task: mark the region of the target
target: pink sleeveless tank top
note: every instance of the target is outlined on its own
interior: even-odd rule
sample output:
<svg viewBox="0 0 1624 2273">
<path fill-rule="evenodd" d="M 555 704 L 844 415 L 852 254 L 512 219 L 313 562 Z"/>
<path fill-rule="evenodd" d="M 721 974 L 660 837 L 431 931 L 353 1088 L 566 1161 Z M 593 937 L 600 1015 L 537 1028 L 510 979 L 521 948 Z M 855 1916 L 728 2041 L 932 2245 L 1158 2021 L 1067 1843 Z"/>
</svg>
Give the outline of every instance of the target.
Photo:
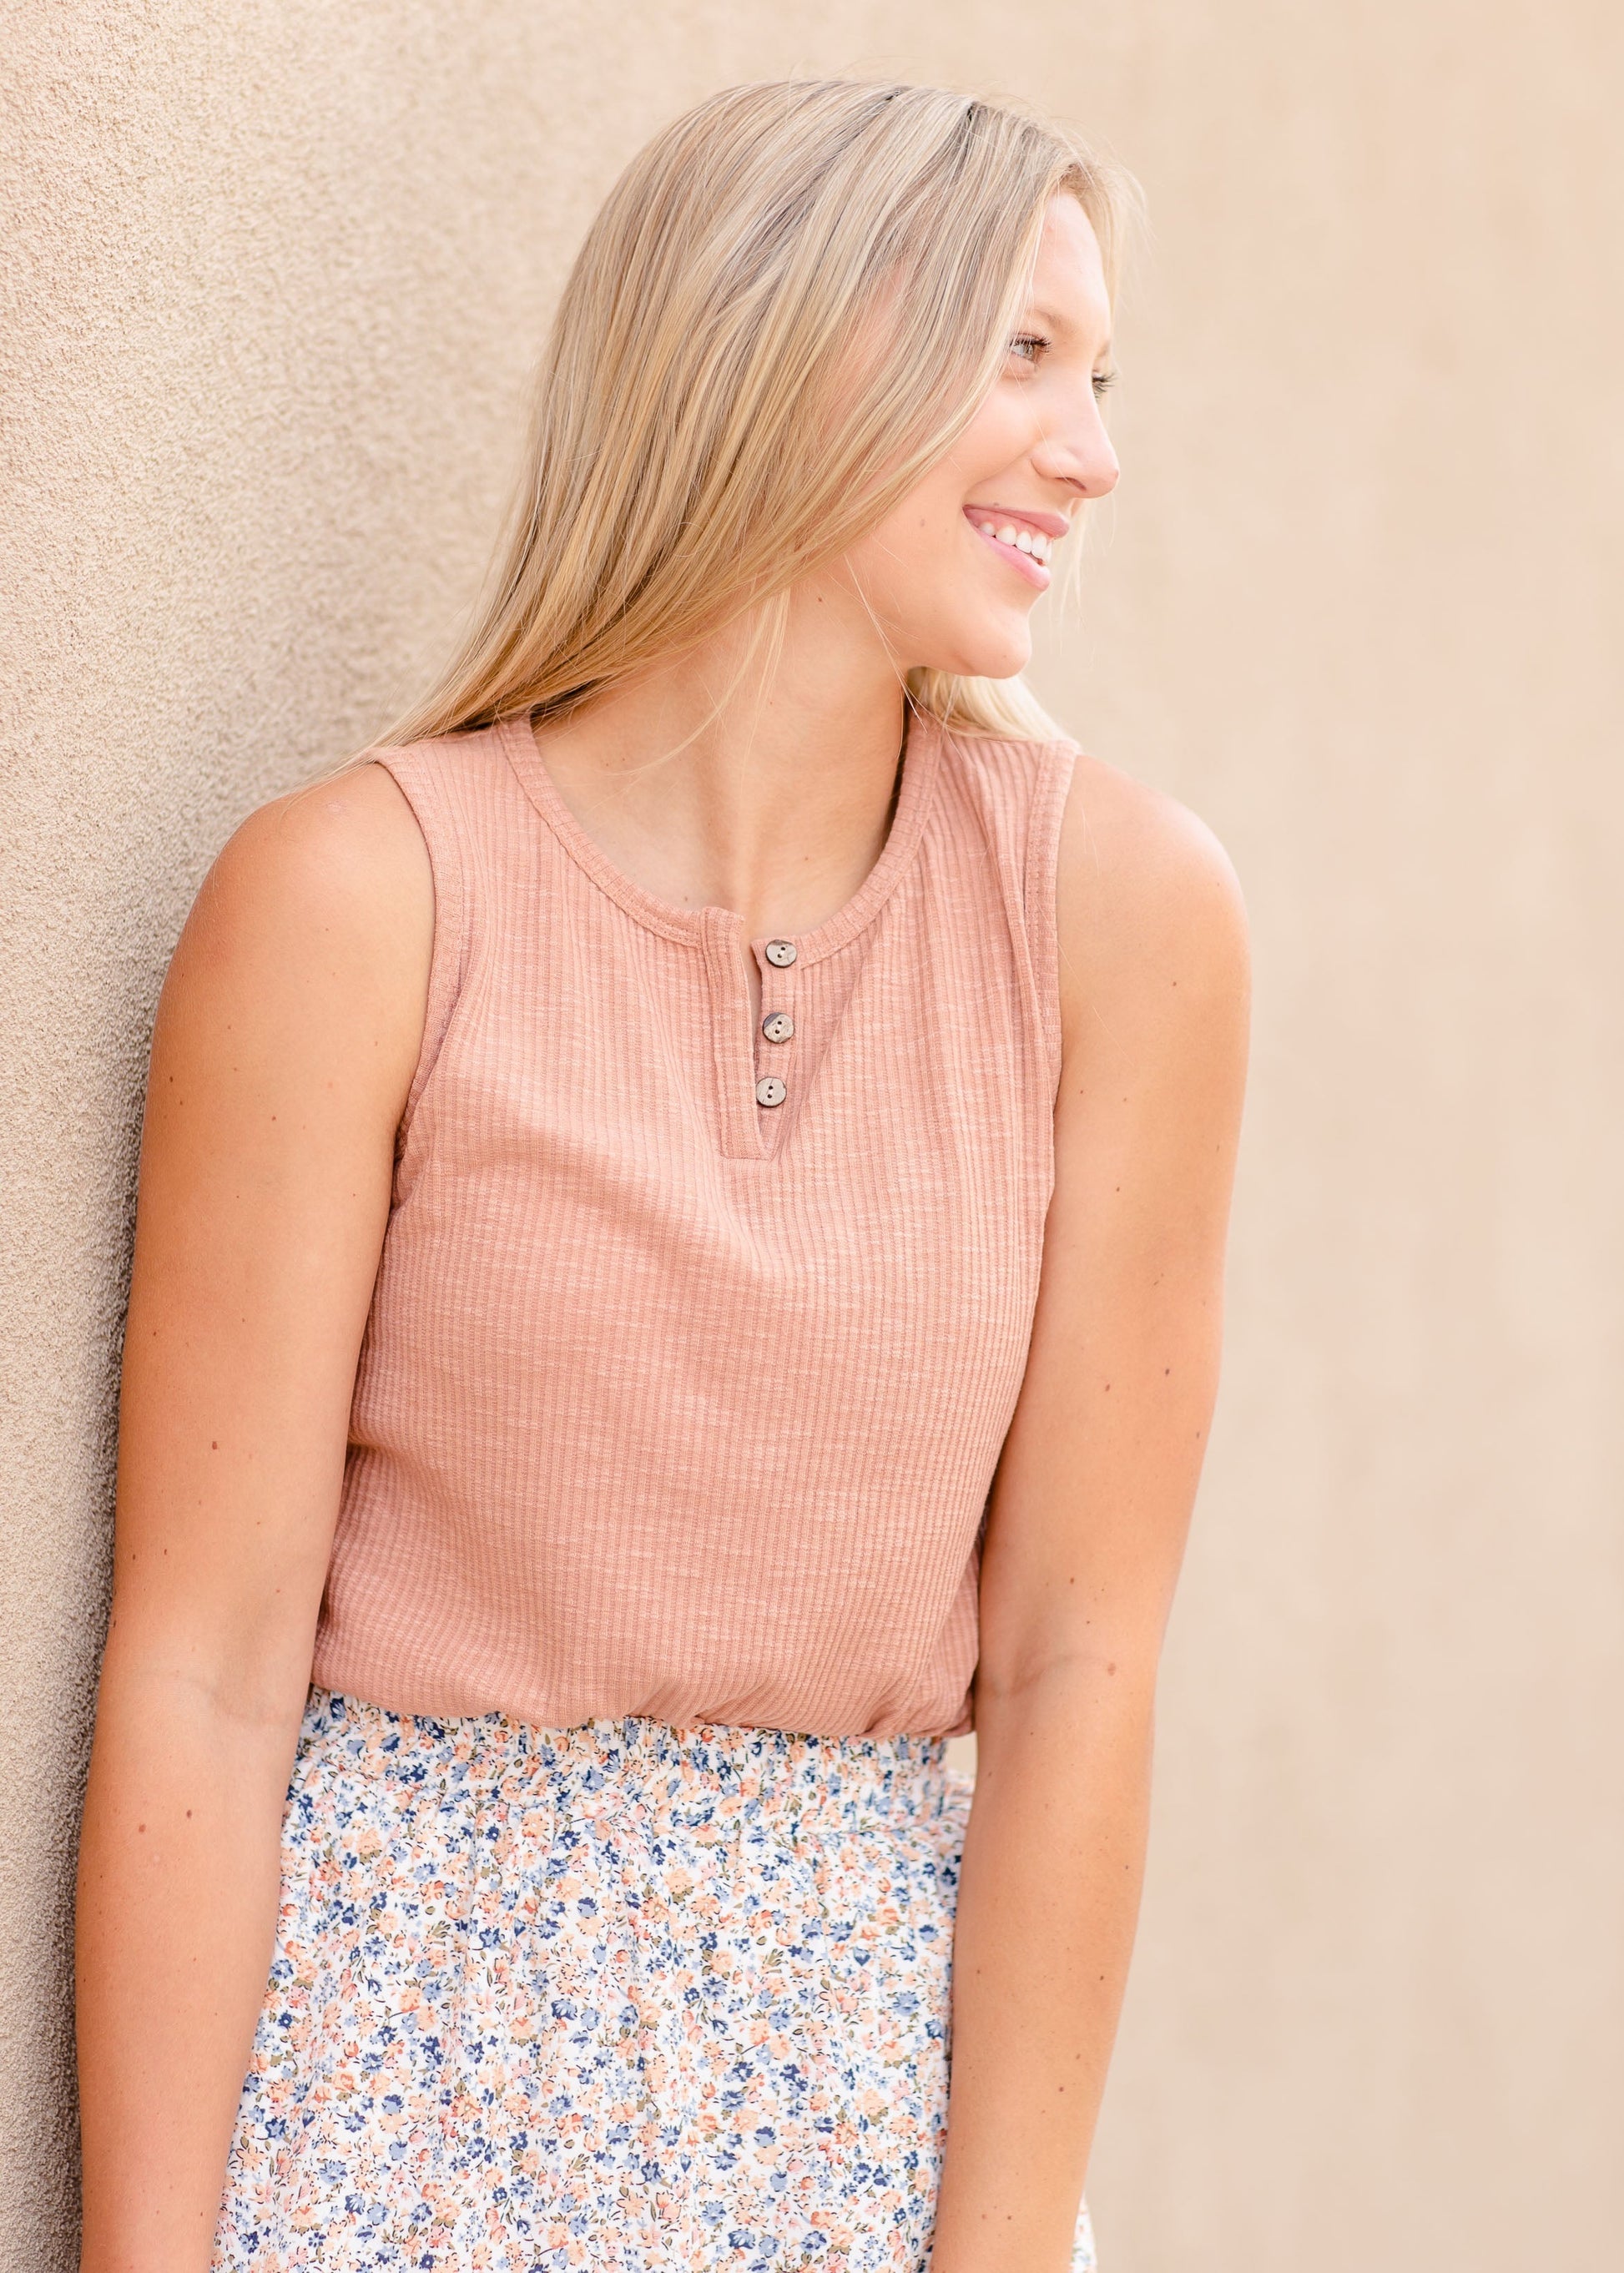
<svg viewBox="0 0 1624 2273">
<path fill-rule="evenodd" d="M 754 1027 L 736 913 L 665 904 L 615 870 L 563 803 L 523 717 L 474 733 L 378 753 L 417 815 L 434 871 L 435 928 L 426 1031 L 400 1131 L 393 1202 L 355 1387 L 349 1459 L 314 1656 L 316 1682 L 400 1711 L 440 1716 L 500 1711 L 547 1728 L 630 1714 L 831 1734 L 956 1733 L 971 1726 L 980 1526 L 1026 1364 L 1050 1189 L 1060 1035 L 1053 896 L 1058 829 L 1077 746 L 961 735 L 913 716 L 892 824 L 876 865 L 843 909 L 793 939 L 748 941 L 763 975 L 762 1024 Z"/>
</svg>

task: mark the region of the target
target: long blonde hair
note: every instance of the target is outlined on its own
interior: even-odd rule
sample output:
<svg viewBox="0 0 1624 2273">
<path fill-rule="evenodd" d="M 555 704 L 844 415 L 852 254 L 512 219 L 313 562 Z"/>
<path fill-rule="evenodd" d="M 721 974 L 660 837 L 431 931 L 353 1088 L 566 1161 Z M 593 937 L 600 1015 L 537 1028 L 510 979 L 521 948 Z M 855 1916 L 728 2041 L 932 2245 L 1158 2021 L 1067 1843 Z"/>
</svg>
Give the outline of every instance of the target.
<svg viewBox="0 0 1624 2273">
<path fill-rule="evenodd" d="M 883 518 L 954 441 L 997 376 L 1028 290 L 1047 200 L 1058 191 L 1076 196 L 1097 234 L 1112 298 L 1138 186 L 1124 169 L 1035 115 L 924 86 L 845 79 L 796 79 L 739 86 L 716 94 L 658 131 L 624 169 L 593 221 L 568 276 L 539 364 L 526 463 L 485 590 L 459 651 L 436 683 L 388 731 L 393 743 L 471 730 L 510 714 L 567 714 L 652 658 L 696 644 L 750 608 L 779 636 L 788 586 Z M 906 673 L 908 700 L 960 728 L 1051 738 L 1059 731 L 1021 679 L 978 679 L 922 668 Z"/>
</svg>

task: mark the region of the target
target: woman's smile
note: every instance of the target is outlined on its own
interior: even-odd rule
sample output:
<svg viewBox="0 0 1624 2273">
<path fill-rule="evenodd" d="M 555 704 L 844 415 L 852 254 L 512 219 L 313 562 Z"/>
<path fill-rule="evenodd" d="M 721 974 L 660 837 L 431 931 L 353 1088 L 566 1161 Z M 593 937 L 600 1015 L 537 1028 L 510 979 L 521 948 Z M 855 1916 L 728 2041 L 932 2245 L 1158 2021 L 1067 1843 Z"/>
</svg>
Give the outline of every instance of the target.
<svg viewBox="0 0 1624 2273">
<path fill-rule="evenodd" d="M 1041 591 L 1051 581 L 1049 566 L 1053 544 L 1066 534 L 1070 525 L 1061 514 L 1030 509 L 968 504 L 962 511 L 977 535 Z"/>
</svg>

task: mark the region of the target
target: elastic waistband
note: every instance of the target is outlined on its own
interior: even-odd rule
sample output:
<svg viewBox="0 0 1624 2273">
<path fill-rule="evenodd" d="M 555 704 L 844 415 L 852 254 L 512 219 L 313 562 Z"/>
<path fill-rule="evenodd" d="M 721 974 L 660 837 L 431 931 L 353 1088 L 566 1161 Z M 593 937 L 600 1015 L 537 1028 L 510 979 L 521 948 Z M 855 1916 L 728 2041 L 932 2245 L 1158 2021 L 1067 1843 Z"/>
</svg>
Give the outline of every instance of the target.
<svg viewBox="0 0 1624 2273">
<path fill-rule="evenodd" d="M 566 1729 L 546 1729 L 501 1714 L 443 1718 L 410 1714 L 320 1688 L 312 1688 L 304 1720 L 304 1746 L 339 1744 L 350 1766 L 422 1782 L 446 1775 L 484 1782 L 546 1782 L 560 1797 L 571 1789 L 585 1799 L 613 1786 L 631 1787 L 644 1804 L 680 1805 L 685 1792 L 793 1804 L 799 1812 L 826 1809 L 885 1815 L 894 1807 L 912 1817 L 947 1798 L 946 1739 L 906 1733 L 875 1737 L 799 1734 L 771 1728 L 704 1723 L 680 1729 L 643 1715 L 596 1720 Z"/>
</svg>

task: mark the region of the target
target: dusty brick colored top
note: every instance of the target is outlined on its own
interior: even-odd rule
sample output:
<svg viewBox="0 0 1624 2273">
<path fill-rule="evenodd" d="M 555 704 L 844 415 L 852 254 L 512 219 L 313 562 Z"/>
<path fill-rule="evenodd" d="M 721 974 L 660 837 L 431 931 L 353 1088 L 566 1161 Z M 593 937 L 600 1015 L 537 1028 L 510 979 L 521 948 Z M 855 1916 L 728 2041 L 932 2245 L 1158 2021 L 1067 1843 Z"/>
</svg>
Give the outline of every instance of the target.
<svg viewBox="0 0 1624 2273">
<path fill-rule="evenodd" d="M 977 1542 L 986 1497 L 1024 1371 L 1053 1174 L 1053 1107 L 1060 1061 L 1053 871 L 1074 745 L 956 736 L 927 715 L 914 718 L 891 832 L 856 896 L 777 965 L 756 939 L 764 1014 L 788 1013 L 793 1037 L 775 1044 L 752 1027 L 738 915 L 659 903 L 612 867 L 562 802 L 523 720 L 379 755 L 413 806 L 432 857 L 438 900 L 429 1018 L 402 1126 L 392 1211 L 355 1391 L 350 1450 L 314 1666 L 319 1683 L 401 1710 L 446 1715 L 500 1710 L 549 1728 L 628 1714 L 838 1734 L 963 1730 L 976 1653 Z M 756 1102 L 766 1075 L 783 1081 L 782 1104 Z"/>
</svg>

